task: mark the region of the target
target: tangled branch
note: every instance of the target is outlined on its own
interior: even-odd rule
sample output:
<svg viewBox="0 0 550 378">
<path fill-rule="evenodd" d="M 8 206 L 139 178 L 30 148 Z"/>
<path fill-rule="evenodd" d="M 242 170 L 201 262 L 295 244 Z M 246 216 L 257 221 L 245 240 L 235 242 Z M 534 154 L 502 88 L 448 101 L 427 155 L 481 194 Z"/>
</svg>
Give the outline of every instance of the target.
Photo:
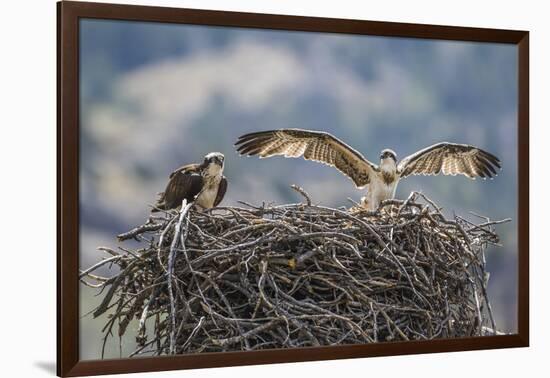
<svg viewBox="0 0 550 378">
<path fill-rule="evenodd" d="M 110 314 L 105 326 L 104 346 L 117 324 L 119 337 L 125 334 L 131 321 L 136 320 L 133 332 L 140 346 L 130 355 L 188 353 L 347 344 L 473 336 L 496 332 L 486 288 L 488 275 L 485 270 L 484 250 L 489 243 L 499 243 L 493 226 L 504 221 L 475 224 L 461 217 L 446 219 L 434 203 L 419 193 L 413 193 L 406 201 L 389 200 L 375 213 L 356 208 L 345 210 L 313 205 L 305 190 L 295 187 L 304 197 L 306 203 L 255 206 L 243 203 L 243 207 L 221 207 L 198 213 L 187 206 L 180 212 L 169 212 L 117 237 L 121 241 L 135 238 L 143 247 L 136 250 L 101 248 L 111 254 L 109 258 L 81 272 L 81 282 L 106 292 L 94 315 Z M 112 277 L 99 277 L 92 272 L 106 263 L 116 264 L 120 271 Z"/>
</svg>

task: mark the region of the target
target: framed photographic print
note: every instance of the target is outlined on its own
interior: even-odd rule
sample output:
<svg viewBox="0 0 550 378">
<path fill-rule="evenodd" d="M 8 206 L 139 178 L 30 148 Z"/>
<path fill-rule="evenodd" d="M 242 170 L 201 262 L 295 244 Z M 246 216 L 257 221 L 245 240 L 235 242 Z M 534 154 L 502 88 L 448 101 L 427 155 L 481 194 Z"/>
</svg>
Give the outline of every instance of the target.
<svg viewBox="0 0 550 378">
<path fill-rule="evenodd" d="M 71 376 L 484 349 L 528 346 L 529 114 L 529 32 L 518 31 L 75 2 L 58 2 L 58 376 Z"/>
</svg>

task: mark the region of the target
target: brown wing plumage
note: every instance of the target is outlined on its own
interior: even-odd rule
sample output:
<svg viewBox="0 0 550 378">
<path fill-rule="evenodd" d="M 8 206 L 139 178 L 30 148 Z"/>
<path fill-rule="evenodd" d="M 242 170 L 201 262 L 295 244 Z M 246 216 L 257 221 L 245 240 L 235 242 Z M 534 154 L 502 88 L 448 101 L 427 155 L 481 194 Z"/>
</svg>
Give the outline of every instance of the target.
<svg viewBox="0 0 550 378">
<path fill-rule="evenodd" d="M 281 129 L 251 133 L 241 136 L 235 144 L 239 153 L 246 156 L 258 155 L 261 159 L 277 155 L 296 158 L 302 156 L 307 160 L 316 161 L 334 167 L 353 181 L 357 187 L 362 188 L 370 182 L 370 176 L 379 168 L 366 159 L 357 151 L 333 136 L 325 132 L 311 131 L 299 129 Z"/>
<path fill-rule="evenodd" d="M 495 155 L 475 147 L 467 145 L 442 142 L 426 148 L 415 153 L 403 159 L 398 165 L 398 172 L 402 178 L 411 175 L 436 175 L 440 173 L 447 175 L 453 175 L 461 174 L 471 178 L 479 177 L 486 178 L 491 178 L 497 175 L 497 171 L 502 167 L 500 161 Z"/>
<path fill-rule="evenodd" d="M 218 205 L 223 199 L 227 190 L 227 186 L 228 184 L 227 180 L 225 176 L 223 176 L 219 184 L 218 190 L 216 198 L 214 202 L 214 206 L 218 206 Z"/>
<path fill-rule="evenodd" d="M 203 179 L 199 171 L 200 164 L 191 164 L 182 167 L 172 172 L 165 190 L 161 195 L 156 205 L 157 209 L 167 210 L 175 208 L 181 205 L 183 199 L 186 199 L 188 203 L 194 200 L 196 195 L 199 193 L 203 185 Z M 156 209 L 151 210 L 154 212 L 159 211 Z"/>
</svg>

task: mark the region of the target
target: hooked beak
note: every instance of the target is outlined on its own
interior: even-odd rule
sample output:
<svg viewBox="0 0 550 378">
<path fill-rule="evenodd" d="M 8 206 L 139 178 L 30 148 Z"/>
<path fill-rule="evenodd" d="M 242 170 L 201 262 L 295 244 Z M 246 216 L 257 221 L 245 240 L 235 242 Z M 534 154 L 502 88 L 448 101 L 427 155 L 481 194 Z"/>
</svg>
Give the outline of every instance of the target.
<svg viewBox="0 0 550 378">
<path fill-rule="evenodd" d="M 223 167 L 223 158 L 217 157 L 217 156 L 213 158 L 213 162 L 221 167 Z"/>
</svg>

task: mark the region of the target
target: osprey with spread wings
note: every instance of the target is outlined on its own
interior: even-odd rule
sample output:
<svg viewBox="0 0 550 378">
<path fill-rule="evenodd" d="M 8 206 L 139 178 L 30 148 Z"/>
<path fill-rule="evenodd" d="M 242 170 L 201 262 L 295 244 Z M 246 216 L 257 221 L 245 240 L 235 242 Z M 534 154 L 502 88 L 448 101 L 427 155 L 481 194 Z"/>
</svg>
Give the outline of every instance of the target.
<svg viewBox="0 0 550 378">
<path fill-rule="evenodd" d="M 500 160 L 492 154 L 474 146 L 444 142 L 435 144 L 408 156 L 399 162 L 394 151 L 386 149 L 381 152 L 379 165 L 370 162 L 360 153 L 340 140 L 328 133 L 298 129 L 281 129 L 250 133 L 240 137 L 235 144 L 240 154 L 250 156 L 257 155 L 262 158 L 280 155 L 295 158 L 302 156 L 307 160 L 316 161 L 334 167 L 352 180 L 359 189 L 367 188 L 367 194 L 362 199 L 362 205 L 370 210 L 376 210 L 382 201 L 394 198 L 398 182 L 409 175 L 454 175 L 461 174 L 473 179 L 477 177 L 492 178 L 501 167 Z"/>
</svg>

